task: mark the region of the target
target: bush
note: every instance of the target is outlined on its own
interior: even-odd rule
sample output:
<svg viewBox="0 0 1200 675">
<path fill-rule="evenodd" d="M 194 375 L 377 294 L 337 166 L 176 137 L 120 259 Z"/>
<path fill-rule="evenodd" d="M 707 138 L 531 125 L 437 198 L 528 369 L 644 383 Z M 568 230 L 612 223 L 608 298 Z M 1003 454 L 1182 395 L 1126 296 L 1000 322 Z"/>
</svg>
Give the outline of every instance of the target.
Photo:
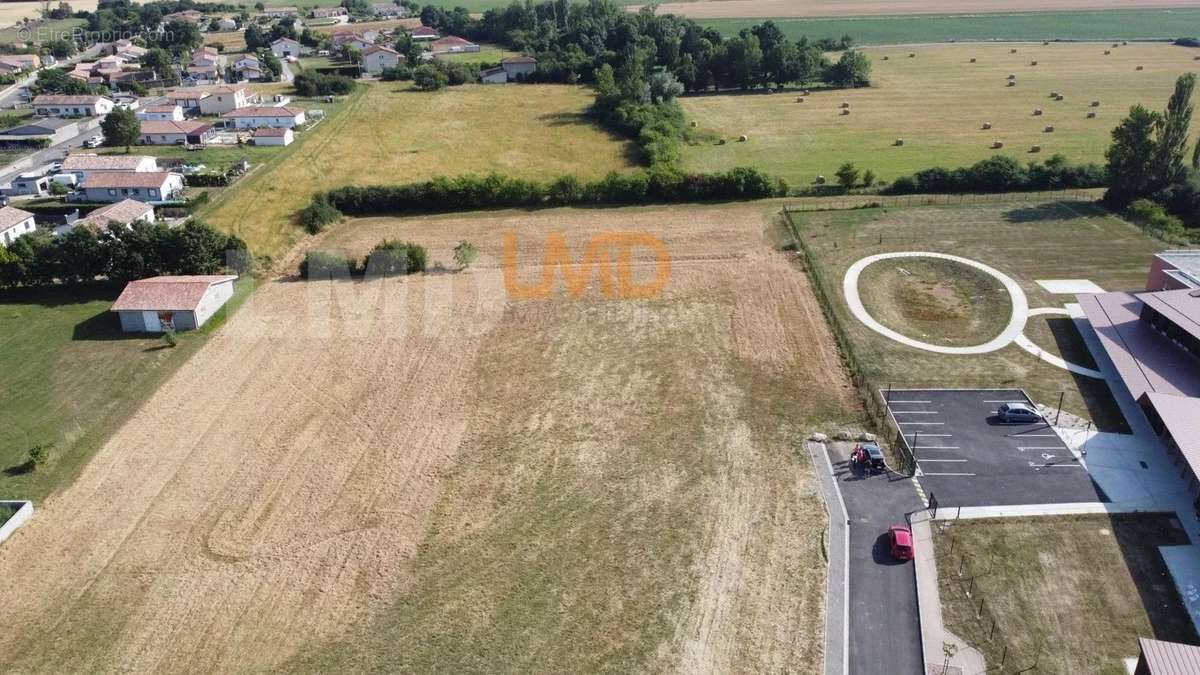
<svg viewBox="0 0 1200 675">
<path fill-rule="evenodd" d="M 343 75 L 332 75 L 315 72 L 305 72 L 295 76 L 293 85 L 298 95 L 310 97 L 334 95 L 346 95 L 352 92 L 357 83 L 351 78 Z"/>
<path fill-rule="evenodd" d="M 393 67 L 384 68 L 381 72 L 380 79 L 383 81 L 409 81 L 413 79 L 413 73 L 411 68 L 404 64 Z"/>
<path fill-rule="evenodd" d="M 413 81 L 417 88 L 426 91 L 431 91 L 443 88 L 448 85 L 449 79 L 446 73 L 436 66 L 429 64 L 425 64 L 420 66 L 413 71 Z"/>
<path fill-rule="evenodd" d="M 1107 171 L 1097 164 L 1070 165 L 1062 155 L 1054 155 L 1041 164 L 1033 163 L 1025 167 L 1012 157 L 997 155 L 966 168 L 950 169 L 935 167 L 897 178 L 885 192 L 889 194 L 994 192 L 1101 187 L 1107 183 Z"/>
<path fill-rule="evenodd" d="M 385 239 L 373 249 L 363 262 L 367 274 L 374 276 L 390 276 L 411 274 L 424 271 L 426 267 L 427 254 L 424 248 L 411 242 L 403 242 Z"/>
<path fill-rule="evenodd" d="M 52 446 L 44 444 L 38 444 L 30 448 L 28 452 L 28 464 L 31 470 L 35 471 L 39 468 L 43 466 L 48 462 L 50 455 L 50 451 Z"/>
<path fill-rule="evenodd" d="M 343 255 L 336 253 L 320 251 L 309 251 L 300 265 L 300 274 L 302 278 L 312 280 L 317 279 L 321 280 L 345 278 L 355 271 L 350 260 Z"/>
<path fill-rule="evenodd" d="M 324 194 L 319 193 L 313 197 L 309 205 L 302 210 L 300 218 L 302 223 L 309 233 L 315 234 L 323 230 L 326 226 L 339 220 L 343 216 Z"/>
<path fill-rule="evenodd" d="M 460 266 L 464 268 L 468 267 L 475 262 L 478 257 L 478 250 L 472 242 L 465 240 L 461 240 L 454 250 L 454 259 Z"/>
</svg>

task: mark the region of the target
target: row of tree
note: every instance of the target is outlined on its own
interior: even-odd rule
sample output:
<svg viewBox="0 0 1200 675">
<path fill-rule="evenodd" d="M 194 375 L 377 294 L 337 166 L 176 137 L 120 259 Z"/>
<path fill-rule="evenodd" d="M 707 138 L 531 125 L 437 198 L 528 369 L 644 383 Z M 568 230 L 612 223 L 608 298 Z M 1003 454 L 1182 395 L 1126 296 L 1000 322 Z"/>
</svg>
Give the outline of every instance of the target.
<svg viewBox="0 0 1200 675">
<path fill-rule="evenodd" d="M 129 226 L 115 226 L 98 234 L 87 227 L 76 227 L 64 236 L 55 236 L 42 230 L 21 236 L 6 247 L 0 247 L 0 286 L 8 287 L 90 283 L 99 280 L 121 282 L 160 275 L 213 274 L 227 268 L 229 260 L 247 261 L 245 244 L 237 237 L 221 233 L 202 221 L 192 220 L 181 227 L 171 228 L 164 224 L 139 222 Z"/>
<path fill-rule="evenodd" d="M 1189 227 L 1200 228 L 1200 142 L 1189 151 L 1189 128 L 1194 109 L 1193 96 L 1196 83 L 1196 74 L 1189 73 L 1179 77 L 1165 110 L 1161 112 L 1150 110 L 1139 104 L 1132 107 L 1129 113 L 1112 132 L 1113 141 L 1107 153 L 1110 186 L 1104 197 L 1105 204 L 1121 210 L 1137 199 L 1148 198 L 1160 204 Z"/>
<path fill-rule="evenodd" d="M 1054 154 L 1043 163 L 1033 162 L 1023 164 L 1011 156 L 997 155 L 979 162 L 969 167 L 952 169 L 934 167 L 895 179 L 884 191 L 888 194 L 932 194 L 945 193 L 954 194 L 1008 192 L 1101 187 L 1107 185 L 1108 175 L 1104 167 L 1096 164 L 1071 164 L 1062 154 Z"/>
<path fill-rule="evenodd" d="M 687 174 L 662 168 L 625 174 L 612 173 L 597 181 L 583 182 L 571 174 L 547 183 L 513 178 L 497 174 L 481 176 L 437 177 L 429 181 L 391 186 L 348 186 L 315 195 L 310 209 L 323 212 L 320 216 L 328 223 L 342 213 L 357 216 L 457 211 L 500 208 L 576 205 L 604 205 L 736 200 L 785 196 L 788 185 L 756 169 L 742 167 L 723 172 L 704 174 Z"/>
</svg>

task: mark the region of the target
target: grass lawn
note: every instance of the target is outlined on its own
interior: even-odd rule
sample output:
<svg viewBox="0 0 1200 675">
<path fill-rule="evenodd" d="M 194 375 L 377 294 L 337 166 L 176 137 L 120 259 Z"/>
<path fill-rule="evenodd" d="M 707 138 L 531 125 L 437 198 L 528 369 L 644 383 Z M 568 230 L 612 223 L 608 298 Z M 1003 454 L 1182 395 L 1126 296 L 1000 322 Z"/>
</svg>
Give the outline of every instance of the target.
<svg viewBox="0 0 1200 675">
<path fill-rule="evenodd" d="M 224 46 L 223 54 L 227 55 L 244 52 L 247 50 L 243 32 L 239 31 L 232 32 L 220 32 L 212 33 L 206 32 L 202 34 L 202 38 L 203 44 L 208 45 L 219 44 Z"/>
<path fill-rule="evenodd" d="M 436 58 L 449 62 L 474 63 L 487 63 L 494 64 L 499 63 L 502 59 L 511 57 L 520 56 L 520 53 L 494 46 L 482 45 L 479 52 L 471 53 L 439 54 Z"/>
<path fill-rule="evenodd" d="M 242 237 L 256 254 L 280 255 L 304 233 L 294 219 L 315 192 L 345 185 L 388 184 L 425 180 L 433 176 L 497 171 L 519 177 L 544 179 L 570 172 L 587 179 L 632 167 L 635 146 L 596 127 L 583 116 L 592 98 L 589 89 L 559 85 L 505 87 L 469 85 L 428 93 L 411 90 L 408 83 L 366 83 L 320 125 L 225 192 L 200 214 L 211 222 Z"/>
<path fill-rule="evenodd" d="M 811 39 L 853 37 L 858 45 L 907 44 L 954 41 L 1023 40 L 1127 40 L 1172 39 L 1189 32 L 1180 26 L 1200 21 L 1200 8 L 1176 8 L 1172 9 L 1144 9 L 1059 12 L 1031 12 L 1004 14 L 874 16 L 818 18 L 776 18 L 772 20 L 793 40 L 805 35 Z M 766 19 L 703 19 L 702 24 L 715 28 L 726 35 L 733 35 Z"/>
<path fill-rule="evenodd" d="M 1015 673 L 1037 662 L 1036 673 L 1084 673 L 1124 675 L 1124 658 L 1137 657 L 1139 636 L 1196 645 L 1198 638 L 1157 547 L 1190 543 L 1173 515 L 1147 514 L 1142 515 L 1084 516 L 955 522 L 935 533 L 943 609 L 948 629 L 984 653 L 989 667 L 997 667 L 1005 659 L 1004 673 Z M 962 579 L 956 576 L 963 553 L 968 555 Z M 981 599 L 985 606 L 984 618 L 976 619 Z M 992 617 L 997 627 L 991 636 Z M 973 588 L 968 580 L 975 574 Z"/>
<path fill-rule="evenodd" d="M 69 38 L 70 34 L 76 29 L 86 25 L 86 20 L 70 18 L 69 19 L 40 21 L 37 25 L 19 28 L 11 26 L 0 30 L 0 44 L 8 44 L 34 41 L 43 43 L 64 36 Z M 41 3 L 21 3 L 19 4 L 40 8 Z"/>
<path fill-rule="evenodd" d="M 1070 160 L 1103 162 L 1111 131 L 1132 104 L 1140 102 L 1155 110 L 1164 108 L 1178 75 L 1195 70 L 1197 50 L 1160 44 L 1134 44 L 1113 49 L 1107 44 L 1033 44 L 1011 45 L 942 45 L 867 49 L 873 61 L 872 88 L 814 93 L 798 104 L 794 93 L 691 96 L 680 100 L 706 140 L 683 149 L 684 167 L 701 172 L 745 165 L 757 166 L 798 185 L 810 184 L 818 174 L 831 178 L 842 162 L 852 162 L 886 180 L 936 165 L 959 168 L 1002 151 L 1024 161 L 1063 152 Z M 851 115 L 839 115 L 842 101 L 850 103 Z M 1006 76 L 1015 73 L 1017 86 L 1006 87 Z M 1054 90 L 1066 98 L 1058 103 L 1048 96 Z M 996 139 L 1004 143 L 1003 151 L 990 149 Z M 1028 152 L 1035 143 L 1042 148 L 1040 156 Z M 725 138 L 732 142 L 717 146 L 715 138 Z M 750 138 L 746 143 L 735 142 L 743 133 Z M 993 129 L 982 130 L 983 122 L 992 122 Z M 1054 133 L 1043 133 L 1047 124 L 1055 127 Z M 1033 116 L 1034 108 L 1044 109 L 1044 115 Z M 902 147 L 892 145 L 898 137 L 905 141 Z M 1089 111 L 1097 112 L 1097 118 L 1086 119 Z"/>
<path fill-rule="evenodd" d="M 98 289 L 82 291 L 54 289 L 0 293 L 0 410 L 4 410 L 4 422 L 0 427 L 0 498 L 42 501 L 57 488 L 72 480 L 106 439 L 204 342 L 205 336 L 223 322 L 223 312 L 198 332 L 180 334 L 177 348 L 165 348 L 160 338 L 122 334 L 117 319 L 108 310 L 121 289 Z M 40 444 L 52 444 L 49 463 L 33 472 L 27 469 L 29 447 Z M 251 282 L 240 282 L 229 308 L 235 308 L 250 292 Z"/>
<path fill-rule="evenodd" d="M 1108 290 L 1143 288 L 1151 254 L 1163 247 L 1131 225 L 1088 203 L 1013 202 L 955 206 L 793 213 L 793 218 L 816 261 L 815 270 L 832 297 L 834 313 L 846 330 L 854 352 L 867 377 L 881 387 L 1023 387 L 1038 403 L 1055 404 L 1060 392 L 1066 392 L 1064 409 L 1094 421 L 1102 430 L 1124 430 L 1124 422 L 1105 383 L 1069 373 L 1032 356 L 1013 344 L 985 355 L 941 355 L 904 346 L 868 329 L 849 313 L 841 291 L 844 273 L 851 264 L 865 256 L 892 251 L 930 251 L 959 255 L 995 267 L 1019 282 L 1032 308 L 1061 307 L 1076 300 L 1071 296 L 1051 295 L 1035 283 L 1036 279 L 1088 278 Z M 956 290 L 954 295 L 935 287 L 913 300 L 891 300 L 892 307 L 908 308 L 908 315 L 898 311 L 875 316 L 888 327 L 923 341 L 959 345 L 980 344 L 994 337 L 1010 315 L 1008 295 Z M 1027 334 L 1036 344 L 1090 366 L 1086 345 L 1073 325 L 1037 317 L 1030 321 Z M 869 299 L 881 293 L 869 287 L 873 275 L 886 275 L 890 267 L 883 262 L 867 267 L 859 285 Z M 961 271 L 944 285 L 959 290 L 970 277 Z M 908 269 L 921 259 L 902 259 L 896 265 Z M 970 321 L 979 323 L 974 337 L 964 329 Z M 973 310 L 967 311 L 961 296 L 972 295 Z M 925 274 L 915 274 L 905 284 L 918 284 Z M 929 304 L 942 315 L 927 311 Z"/>
<path fill-rule="evenodd" d="M 248 144 L 240 146 L 209 146 L 201 150 L 190 151 L 181 146 L 166 146 L 156 145 L 134 146 L 130 149 L 130 154 L 141 154 L 164 158 L 180 158 L 191 164 L 203 164 L 207 166 L 206 172 L 225 169 L 242 159 L 247 159 L 253 165 L 264 163 L 283 150 L 283 147 L 267 146 L 256 146 Z M 104 148 L 97 151 L 101 154 L 124 154 L 124 148 Z"/>
</svg>

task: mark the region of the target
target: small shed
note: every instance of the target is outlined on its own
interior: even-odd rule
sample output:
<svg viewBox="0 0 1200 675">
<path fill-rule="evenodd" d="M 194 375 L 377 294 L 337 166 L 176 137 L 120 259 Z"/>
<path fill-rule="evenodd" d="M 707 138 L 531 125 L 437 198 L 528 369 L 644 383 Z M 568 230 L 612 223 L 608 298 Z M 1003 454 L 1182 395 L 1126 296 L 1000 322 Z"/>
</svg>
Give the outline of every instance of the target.
<svg viewBox="0 0 1200 675">
<path fill-rule="evenodd" d="M 291 128 L 263 127 L 255 130 L 252 137 L 254 145 L 259 146 L 286 146 L 291 144 L 294 139 L 294 134 Z"/>
<path fill-rule="evenodd" d="M 111 309 L 119 315 L 122 331 L 159 333 L 171 330 L 181 331 L 198 329 L 232 298 L 237 275 L 194 275 L 190 276 L 161 276 L 129 282 Z"/>
</svg>

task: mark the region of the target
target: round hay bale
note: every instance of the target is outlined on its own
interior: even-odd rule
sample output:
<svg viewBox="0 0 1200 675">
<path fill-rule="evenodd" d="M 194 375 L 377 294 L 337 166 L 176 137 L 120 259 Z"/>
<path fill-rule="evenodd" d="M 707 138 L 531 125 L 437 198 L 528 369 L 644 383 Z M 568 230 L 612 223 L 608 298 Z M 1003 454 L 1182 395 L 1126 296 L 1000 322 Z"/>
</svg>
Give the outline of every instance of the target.
<svg viewBox="0 0 1200 675">
<path fill-rule="evenodd" d="M 1096 114 L 1094 111 L 1090 111 L 1086 114 L 1088 119 L 1092 119 L 1096 118 Z"/>
<path fill-rule="evenodd" d="M 1123 40 L 1121 44 L 1124 46 L 1127 46 L 1128 44 L 1128 42 Z"/>
<path fill-rule="evenodd" d="M 1033 111 L 1033 115 L 1035 116 L 1039 116 L 1043 114 L 1043 110 L 1039 108 L 1035 108 Z"/>
<path fill-rule="evenodd" d="M 1090 104 L 1091 107 L 1100 107 L 1100 101 L 1098 100 L 1092 100 Z"/>
<path fill-rule="evenodd" d="M 1120 47 L 1119 46 L 1119 44 L 1114 42 L 1111 46 L 1114 48 Z"/>
<path fill-rule="evenodd" d="M 1106 50 L 1102 53 L 1106 56 L 1111 54 L 1111 52 L 1110 50 Z"/>
<path fill-rule="evenodd" d="M 1061 102 L 1061 101 L 1065 100 L 1065 96 L 1061 95 L 1056 96 L 1054 100 L 1057 101 Z"/>
<path fill-rule="evenodd" d="M 817 175 L 815 181 L 816 184 L 825 184 L 826 180 L 825 176 L 821 175 Z"/>
<path fill-rule="evenodd" d="M 1031 66 L 1036 66 L 1038 65 L 1038 61 L 1036 60 L 1032 61 L 1030 63 Z"/>
<path fill-rule="evenodd" d="M 695 128 L 699 125 L 698 124 L 697 121 L 693 120 L 691 121 L 690 122 L 690 127 Z"/>
<path fill-rule="evenodd" d="M 977 59 L 973 57 L 968 61 L 971 63 L 976 63 L 977 61 Z"/>
<path fill-rule="evenodd" d="M 998 140 L 995 140 L 991 145 L 992 150 L 993 149 L 998 149 L 1003 147 L 1004 143 Z"/>
<path fill-rule="evenodd" d="M 745 135 L 740 135 L 738 139 L 739 142 L 747 142 L 749 138 Z"/>
<path fill-rule="evenodd" d="M 726 139 L 724 138 L 720 138 L 717 143 L 719 145 L 725 145 L 726 143 Z"/>
<path fill-rule="evenodd" d="M 1056 91 L 1051 91 L 1049 95 L 1051 97 L 1049 98 L 1054 98 L 1056 99 L 1059 95 L 1060 94 Z"/>
<path fill-rule="evenodd" d="M 882 55 L 882 60 L 885 61 L 889 60 L 889 56 L 885 55 L 883 57 Z"/>
<path fill-rule="evenodd" d="M 1017 53 L 1018 50 L 1016 48 L 1012 48 L 1011 50 L 1010 48 L 1010 54 L 1014 54 Z"/>
<path fill-rule="evenodd" d="M 893 145 L 896 146 L 903 146 L 905 141 L 901 138 L 896 138 Z"/>
<path fill-rule="evenodd" d="M 840 113 L 840 114 L 844 116 L 850 114 L 850 110 L 848 109 L 842 109 Z"/>
<path fill-rule="evenodd" d="M 803 103 L 805 99 L 803 98 L 805 97 L 799 96 L 801 97 L 796 97 L 795 102 L 799 103 Z"/>
<path fill-rule="evenodd" d="M 1037 153 L 1041 151 L 1041 146 L 1039 145 L 1032 145 L 1029 152 L 1033 153 Z"/>
<path fill-rule="evenodd" d="M 992 125 L 993 126 L 991 122 L 984 122 L 982 126 L 982 129 L 987 130 L 992 129 Z"/>
<path fill-rule="evenodd" d="M 1043 41 L 1043 46 L 1045 46 L 1049 45 L 1049 41 Z"/>
<path fill-rule="evenodd" d="M 818 432 L 814 432 L 809 436 L 808 440 L 817 443 L 823 443 L 828 441 L 829 439 L 828 435 L 823 433 Z"/>
<path fill-rule="evenodd" d="M 908 55 L 909 58 L 915 58 L 916 54 L 911 52 Z"/>
<path fill-rule="evenodd" d="M 810 90 L 804 90 L 800 93 L 804 96 L 810 96 L 811 94 Z"/>
<path fill-rule="evenodd" d="M 1049 126 L 1044 127 L 1044 133 L 1053 133 L 1055 129 L 1055 127 L 1051 125 L 1047 125 Z"/>
<path fill-rule="evenodd" d="M 1010 87 L 1011 87 L 1015 86 L 1016 82 L 1011 80 L 1007 82 L 1007 86 Z"/>
<path fill-rule="evenodd" d="M 1195 61 L 1200 61 L 1200 56 L 1196 56 L 1192 59 Z"/>
<path fill-rule="evenodd" d="M 844 101 L 842 102 L 841 102 L 839 107 L 843 109 L 848 109 L 850 106 L 849 102 Z"/>
<path fill-rule="evenodd" d="M 1139 64 L 1136 68 L 1137 71 L 1141 71 L 1144 70 L 1144 66 L 1140 65 Z"/>
</svg>

